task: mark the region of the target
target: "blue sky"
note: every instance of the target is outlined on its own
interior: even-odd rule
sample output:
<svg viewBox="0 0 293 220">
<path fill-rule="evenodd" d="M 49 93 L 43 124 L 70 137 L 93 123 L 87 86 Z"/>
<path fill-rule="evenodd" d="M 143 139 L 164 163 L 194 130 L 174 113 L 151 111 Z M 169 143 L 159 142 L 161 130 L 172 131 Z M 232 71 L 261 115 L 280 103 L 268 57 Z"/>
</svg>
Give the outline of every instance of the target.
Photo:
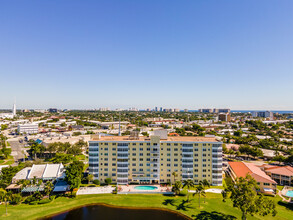
<svg viewBox="0 0 293 220">
<path fill-rule="evenodd" d="M 0 108 L 10 108 L 15 96 L 18 108 L 46 108 L 51 107 L 66 108 L 133 107 L 144 108 L 158 106 L 194 109 L 206 107 L 229 107 L 233 109 L 250 109 L 293 110 L 293 0 L 258 0 L 234 1 L 202 0 L 195 1 L 145 0 L 101 1 L 51 0 L 46 1 L 0 0 Z"/>
</svg>

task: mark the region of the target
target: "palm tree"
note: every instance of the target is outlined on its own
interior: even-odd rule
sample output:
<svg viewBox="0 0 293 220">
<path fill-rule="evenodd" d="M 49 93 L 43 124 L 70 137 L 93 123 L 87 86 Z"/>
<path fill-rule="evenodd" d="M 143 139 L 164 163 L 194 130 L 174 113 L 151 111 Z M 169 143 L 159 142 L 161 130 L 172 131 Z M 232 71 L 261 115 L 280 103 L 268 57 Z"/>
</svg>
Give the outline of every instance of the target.
<svg viewBox="0 0 293 220">
<path fill-rule="evenodd" d="M 196 191 L 193 195 L 194 197 L 197 193 L 199 197 L 199 208 L 200 206 L 200 197 L 203 196 L 205 197 L 205 193 L 204 188 L 202 184 L 198 184 L 200 185 L 196 186 Z"/>
<path fill-rule="evenodd" d="M 172 172 L 172 174 L 174 178 L 174 184 L 176 181 L 176 177 L 179 175 L 175 172 L 176 171 Z"/>
<path fill-rule="evenodd" d="M 37 181 L 37 179 L 35 175 L 32 180 L 32 184 L 35 185 L 36 185 Z"/>
<path fill-rule="evenodd" d="M 8 215 L 7 208 L 8 201 L 11 199 L 11 193 L 12 195 L 11 191 L 9 192 L 5 191 L 7 190 L 1 189 L 0 190 L 0 201 L 4 202 L 6 207 L 6 216 Z"/>
<path fill-rule="evenodd" d="M 204 190 L 205 190 L 205 187 L 210 188 L 210 184 L 205 178 L 204 180 L 199 182 L 200 185 L 202 185 Z M 205 204 L 205 199 L 206 197 L 204 194 L 204 202 Z"/>
<path fill-rule="evenodd" d="M 45 185 L 44 191 L 46 195 L 49 195 L 53 189 L 54 186 L 52 182 L 51 181 L 47 181 Z"/>
<path fill-rule="evenodd" d="M 189 202 L 189 189 L 194 186 L 194 184 L 192 180 L 190 179 L 186 180 L 184 180 L 183 183 L 183 188 L 187 188 L 188 189 L 187 196 L 187 202 Z"/>
<path fill-rule="evenodd" d="M 87 176 L 88 184 L 92 181 L 93 181 L 94 177 L 92 174 L 90 174 Z"/>
<path fill-rule="evenodd" d="M 180 181 L 176 181 L 172 188 L 172 192 L 176 193 L 174 194 L 177 195 L 179 194 L 182 187 L 182 183 Z"/>
</svg>

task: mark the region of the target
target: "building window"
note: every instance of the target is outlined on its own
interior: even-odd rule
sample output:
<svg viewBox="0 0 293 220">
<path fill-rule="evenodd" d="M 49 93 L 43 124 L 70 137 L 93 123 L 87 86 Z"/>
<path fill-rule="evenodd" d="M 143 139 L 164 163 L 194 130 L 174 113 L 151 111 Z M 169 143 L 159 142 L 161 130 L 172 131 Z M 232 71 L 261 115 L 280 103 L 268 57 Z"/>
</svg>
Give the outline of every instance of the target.
<svg viewBox="0 0 293 220">
<path fill-rule="evenodd" d="M 138 149 L 141 151 L 143 151 L 143 148 Z"/>
</svg>

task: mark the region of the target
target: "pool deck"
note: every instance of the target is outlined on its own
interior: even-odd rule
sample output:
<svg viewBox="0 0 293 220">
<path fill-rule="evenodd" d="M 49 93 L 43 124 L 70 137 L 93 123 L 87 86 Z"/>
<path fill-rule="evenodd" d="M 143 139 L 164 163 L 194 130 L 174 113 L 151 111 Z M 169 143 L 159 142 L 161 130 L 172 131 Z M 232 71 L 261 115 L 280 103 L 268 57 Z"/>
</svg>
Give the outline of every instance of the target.
<svg viewBox="0 0 293 220">
<path fill-rule="evenodd" d="M 293 203 L 292 201 L 292 197 L 291 197 L 287 195 L 286 195 L 288 191 L 293 191 L 293 187 L 287 186 L 283 186 L 285 187 L 281 190 L 283 191 L 279 191 L 278 194 L 283 200 L 284 201 L 291 203 Z M 289 199 L 286 199 L 287 198 Z"/>
<path fill-rule="evenodd" d="M 78 191 L 77 190 L 77 195 L 81 195 L 94 194 L 108 194 L 112 193 L 115 188 L 116 187 L 110 186 L 106 186 L 102 187 L 80 187 Z"/>
<path fill-rule="evenodd" d="M 167 187 L 158 185 L 146 185 L 149 186 L 153 186 L 157 187 L 157 189 L 149 190 L 145 190 L 135 189 L 135 187 L 142 186 L 144 185 L 119 185 L 118 188 L 118 194 L 148 194 L 152 193 L 157 194 L 173 194 L 172 190 L 171 192 L 171 187 Z"/>
</svg>

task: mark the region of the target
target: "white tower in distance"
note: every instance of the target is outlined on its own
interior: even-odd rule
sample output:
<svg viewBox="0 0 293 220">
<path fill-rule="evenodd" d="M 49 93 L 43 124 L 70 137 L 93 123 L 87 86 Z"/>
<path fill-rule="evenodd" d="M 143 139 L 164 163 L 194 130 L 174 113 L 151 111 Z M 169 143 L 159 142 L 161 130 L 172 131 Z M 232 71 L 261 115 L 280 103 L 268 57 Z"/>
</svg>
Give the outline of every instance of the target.
<svg viewBox="0 0 293 220">
<path fill-rule="evenodd" d="M 13 108 L 12 109 L 13 117 L 17 116 L 16 115 L 16 101 L 14 101 Z"/>
</svg>

